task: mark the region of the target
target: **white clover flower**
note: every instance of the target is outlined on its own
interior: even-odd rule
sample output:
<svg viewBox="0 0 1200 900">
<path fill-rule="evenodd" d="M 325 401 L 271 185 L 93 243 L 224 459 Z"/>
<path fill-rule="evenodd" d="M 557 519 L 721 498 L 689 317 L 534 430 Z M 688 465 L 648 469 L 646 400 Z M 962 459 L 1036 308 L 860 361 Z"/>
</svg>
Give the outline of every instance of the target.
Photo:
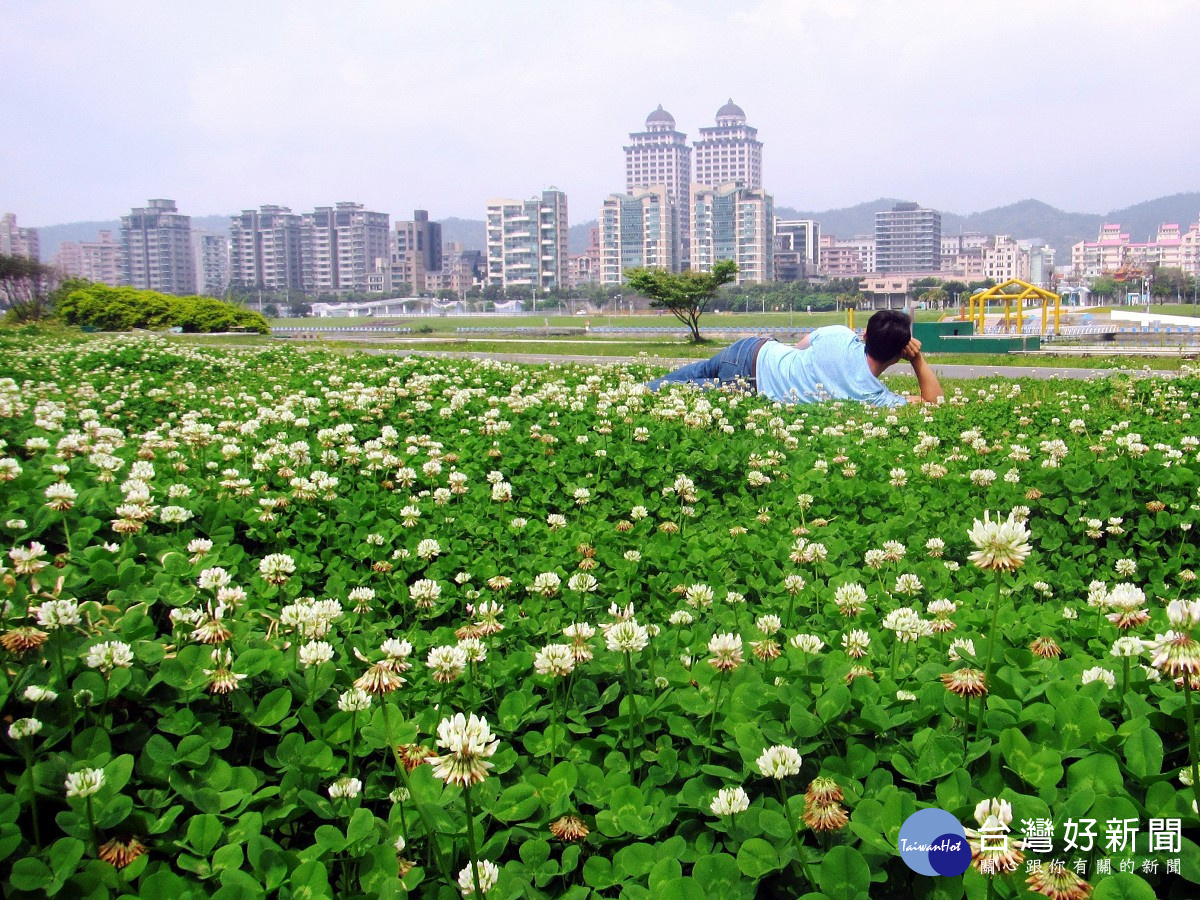
<svg viewBox="0 0 1200 900">
<path fill-rule="evenodd" d="M 499 868 L 493 863 L 488 860 L 478 860 L 477 869 L 481 893 L 486 893 L 494 887 L 499 877 Z M 471 865 L 469 864 L 460 871 L 458 878 L 458 885 L 462 896 L 466 897 L 475 894 L 474 879 Z"/>
<path fill-rule="evenodd" d="M 758 617 L 755 621 L 756 628 L 768 637 L 773 635 L 781 629 L 782 623 L 779 616 L 772 614 L 765 614 Z"/>
<path fill-rule="evenodd" d="M 1016 569 L 1023 565 L 1032 548 L 1029 543 L 1030 532 L 1011 512 L 1005 520 L 992 521 L 987 511 L 983 521 L 975 520 L 973 526 L 968 532 L 968 536 L 977 549 L 969 555 L 969 560 L 981 569 L 990 570 Z"/>
<path fill-rule="evenodd" d="M 895 593 L 912 596 L 918 594 L 923 590 L 923 586 L 918 576 L 910 573 L 905 573 L 898 576 L 894 590 Z"/>
<path fill-rule="evenodd" d="M 334 655 L 333 647 L 329 643 L 322 641 L 311 641 L 299 647 L 299 660 L 302 666 L 306 668 L 331 661 Z"/>
<path fill-rule="evenodd" d="M 1124 658 L 1135 657 L 1141 654 L 1145 648 L 1145 642 L 1138 638 L 1133 636 L 1124 636 L 1117 639 L 1110 651 L 1110 655 Z"/>
<path fill-rule="evenodd" d="M 956 662 L 960 661 L 963 655 L 972 658 L 976 658 L 976 650 L 972 639 L 966 638 L 957 638 L 951 644 L 948 651 L 948 657 L 951 662 Z"/>
<path fill-rule="evenodd" d="M 847 654 L 852 658 L 861 658 L 865 656 L 871 641 L 869 634 L 863 630 L 856 629 L 842 636 L 841 643 Z"/>
<path fill-rule="evenodd" d="M 466 654 L 467 662 L 474 663 L 485 661 L 487 654 L 487 648 L 479 638 L 472 638 L 468 637 L 460 640 L 457 646 Z"/>
<path fill-rule="evenodd" d="M 1081 676 L 1081 683 L 1085 684 L 1097 681 L 1101 681 L 1111 690 L 1115 685 L 1115 677 L 1113 673 L 1102 667 L 1093 667 L 1083 672 Z"/>
<path fill-rule="evenodd" d="M 397 662 L 401 662 L 407 659 L 413 653 L 413 647 L 411 643 L 404 639 L 388 638 L 381 644 L 380 649 L 388 659 Z"/>
<path fill-rule="evenodd" d="M 14 721 L 10 726 L 8 730 L 8 734 L 9 738 L 15 741 L 36 735 L 43 729 L 43 723 L 39 720 L 35 718 L 22 718 Z"/>
<path fill-rule="evenodd" d="M 672 613 L 668 620 L 669 624 L 676 626 L 687 626 L 692 624 L 694 620 L 692 614 L 685 610 L 679 610 Z"/>
<path fill-rule="evenodd" d="M 52 630 L 79 625 L 82 620 L 77 601 L 71 599 L 46 600 L 40 605 L 31 609 L 35 615 L 39 626 L 48 630 Z"/>
<path fill-rule="evenodd" d="M 783 585 L 784 591 L 791 596 L 795 596 L 801 592 L 806 586 L 805 580 L 799 574 L 790 574 L 784 577 Z"/>
<path fill-rule="evenodd" d="M 712 666 L 722 672 L 734 669 L 743 663 L 742 650 L 743 644 L 741 636 L 730 633 L 715 634 L 708 643 L 708 651 L 714 655 L 709 661 Z"/>
<path fill-rule="evenodd" d="M 486 719 L 472 715 L 468 718 L 459 713 L 451 718 L 443 719 L 438 726 L 437 745 L 448 752 L 443 756 L 430 758 L 434 775 L 448 783 L 468 787 L 484 780 L 493 764 L 486 761 L 497 751 L 499 740 L 491 732 Z"/>
<path fill-rule="evenodd" d="M 580 572 L 572 575 L 568 580 L 567 586 L 569 590 L 581 593 L 589 593 L 594 592 L 598 589 L 599 584 L 596 578 L 590 574 L 585 572 Z"/>
<path fill-rule="evenodd" d="M 1011 824 L 1013 816 L 1011 804 L 1007 801 L 997 798 L 991 798 L 979 802 L 975 808 L 974 813 L 977 823 L 984 826 L 990 818 L 994 818 L 997 823 L 1007 826 Z"/>
<path fill-rule="evenodd" d="M 410 598 L 418 609 L 429 609 L 433 607 L 441 594 L 441 588 L 437 581 L 429 579 L 420 579 L 411 585 L 409 592 Z"/>
<path fill-rule="evenodd" d="M 798 751 L 787 745 L 776 745 L 769 748 L 761 754 L 756 763 L 761 773 L 765 776 L 780 779 L 798 774 L 802 764 L 802 759 Z"/>
<path fill-rule="evenodd" d="M 689 607 L 700 609 L 705 609 L 711 607 L 714 597 L 714 592 L 710 586 L 703 584 L 692 584 L 687 587 L 684 593 L 685 601 Z"/>
<path fill-rule="evenodd" d="M 338 708 L 344 712 L 357 712 L 366 710 L 371 706 L 372 700 L 371 694 L 358 688 L 352 688 L 339 695 Z"/>
<path fill-rule="evenodd" d="M 794 635 L 788 642 L 794 648 L 799 650 L 804 653 L 811 655 L 816 655 L 824 648 L 825 644 L 823 640 L 814 634 L 801 634 Z"/>
<path fill-rule="evenodd" d="M 1168 619 L 1173 628 L 1191 630 L 1200 620 L 1200 600 L 1187 601 L 1177 598 L 1169 603 L 1166 610 Z"/>
<path fill-rule="evenodd" d="M 47 687 L 40 685 L 31 685 L 26 687 L 23 695 L 26 700 L 34 703 L 54 701 L 58 696 L 57 692 Z"/>
<path fill-rule="evenodd" d="M 114 668 L 128 668 L 132 665 L 133 659 L 132 649 L 129 644 L 119 641 L 108 641 L 89 648 L 86 659 L 87 666 L 98 669 L 103 673 L 108 674 L 112 672 Z"/>
<path fill-rule="evenodd" d="M 232 582 L 232 577 L 224 568 L 218 567 L 213 567 L 202 571 L 199 576 L 197 582 L 200 589 L 215 590 L 227 586 Z"/>
<path fill-rule="evenodd" d="M 437 540 L 431 539 L 423 539 L 418 544 L 416 551 L 418 558 L 424 561 L 429 561 L 437 557 L 441 552 L 440 544 Z"/>
<path fill-rule="evenodd" d="M 343 777 L 329 785 L 328 792 L 331 799 L 352 799 L 358 797 L 362 789 L 362 783 L 359 779 L 351 777 Z"/>
<path fill-rule="evenodd" d="M 535 576 L 532 584 L 527 587 L 528 592 L 547 597 L 553 596 L 557 594 L 561 585 L 561 579 L 559 575 L 554 572 L 544 572 Z"/>
<path fill-rule="evenodd" d="M 575 656 L 571 647 L 564 644 L 549 644 L 539 650 L 534 659 L 534 668 L 537 674 L 561 677 L 569 675 L 575 666 Z"/>
<path fill-rule="evenodd" d="M 85 798 L 95 794 L 102 788 L 105 782 L 105 775 L 103 769 L 97 768 L 87 768 L 80 771 L 68 774 L 65 782 L 66 794 L 67 798 L 76 797 Z"/>
<path fill-rule="evenodd" d="M 649 634 L 647 629 L 637 623 L 636 619 L 626 619 L 612 626 L 605 635 L 607 648 L 613 652 L 625 652 L 630 653 L 643 651 L 649 642 Z"/>
<path fill-rule="evenodd" d="M 1114 565 L 1114 569 L 1119 576 L 1126 577 L 1132 576 L 1137 573 L 1138 566 L 1135 560 L 1127 558 L 1117 559 Z"/>
<path fill-rule="evenodd" d="M 66 482 L 56 482 L 46 488 L 44 494 L 47 500 L 45 506 L 50 509 L 58 511 L 70 510 L 78 496 L 78 492 Z"/>
<path fill-rule="evenodd" d="M 750 798 L 743 788 L 739 787 L 720 789 L 710 804 L 710 809 L 715 816 L 731 816 L 749 809 Z"/>
<path fill-rule="evenodd" d="M 461 676 L 468 663 L 467 651 L 463 647 L 456 645 L 444 645 L 431 648 L 427 655 L 426 666 L 432 670 L 434 679 L 443 683 L 449 683 Z"/>
<path fill-rule="evenodd" d="M 35 574 L 44 568 L 49 564 L 45 557 L 47 552 L 43 544 L 36 542 L 31 542 L 28 547 L 14 547 L 9 550 L 9 556 L 13 563 L 13 571 L 17 574 Z"/>
</svg>

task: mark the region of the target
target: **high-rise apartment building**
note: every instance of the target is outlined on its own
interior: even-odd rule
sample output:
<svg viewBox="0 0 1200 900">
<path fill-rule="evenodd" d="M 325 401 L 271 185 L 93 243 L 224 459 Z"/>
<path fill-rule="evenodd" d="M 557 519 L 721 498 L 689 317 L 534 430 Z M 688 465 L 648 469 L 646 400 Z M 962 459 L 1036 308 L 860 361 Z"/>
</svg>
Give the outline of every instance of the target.
<svg viewBox="0 0 1200 900">
<path fill-rule="evenodd" d="M 303 275 L 301 231 L 302 217 L 286 206 L 264 205 L 257 210 L 245 210 L 239 215 L 231 218 L 229 237 L 229 279 L 234 283 L 248 287 L 260 287 L 278 291 L 299 290 L 303 288 Z"/>
<path fill-rule="evenodd" d="M 734 182 L 717 187 L 693 185 L 691 206 L 692 212 L 691 242 L 693 271 L 709 272 L 717 261 L 732 260 L 738 264 L 737 284 L 770 281 L 774 279 L 774 209 L 772 197 L 762 190 L 746 188 Z"/>
<path fill-rule="evenodd" d="M 818 223 L 813 220 L 775 220 L 775 280 L 786 282 L 805 280 L 810 272 L 815 272 L 820 264 L 820 228 Z"/>
<path fill-rule="evenodd" d="M 487 250 L 487 282 L 505 288 L 530 286 L 539 292 L 568 287 L 567 197 L 564 192 L 552 188 L 542 192 L 541 197 L 527 200 L 489 199 L 486 212 Z"/>
<path fill-rule="evenodd" d="M 694 182 L 710 186 L 718 186 L 733 182 L 751 189 L 762 189 L 762 144 L 757 138 L 757 129 L 747 125 L 744 111 L 730 100 L 716 112 L 716 125 L 700 128 L 700 139 L 694 143 Z"/>
<path fill-rule="evenodd" d="M 1143 243 L 1132 241 L 1129 233 L 1122 232 L 1120 224 L 1103 224 L 1096 241 L 1082 241 L 1073 245 L 1071 266 L 1074 276 L 1091 278 L 1114 274 L 1123 269 L 1145 270 L 1151 267 L 1178 268 L 1188 275 L 1200 276 L 1200 223 L 1190 224 L 1186 233 L 1175 222 L 1159 225 L 1156 235 Z"/>
<path fill-rule="evenodd" d="M 121 242 L 123 249 L 123 282 L 133 287 L 178 295 L 189 295 L 195 292 L 195 277 L 190 216 L 179 214 L 173 199 L 150 199 L 148 207 L 132 209 L 130 214 L 121 218 Z"/>
<path fill-rule="evenodd" d="M 941 241 L 941 216 L 939 211 L 921 208 L 917 203 L 898 203 L 892 210 L 877 212 L 875 216 L 875 271 L 882 273 L 937 273 L 940 269 Z"/>
<path fill-rule="evenodd" d="M 428 291 L 427 274 L 443 269 L 441 224 L 429 220 L 428 211 L 415 209 L 412 220 L 401 220 L 394 223 L 391 246 L 390 268 L 391 290 L 398 291 L 405 283 L 412 294 L 420 294 Z"/>
<path fill-rule="evenodd" d="M 599 224 L 599 281 L 604 284 L 621 284 L 627 269 L 640 267 L 671 269 L 675 210 L 665 186 L 659 185 L 652 188 L 636 189 L 627 194 L 613 194 L 606 199 L 601 210 Z"/>
<path fill-rule="evenodd" d="M 303 270 L 303 288 L 306 293 L 344 293 L 353 291 L 364 292 L 381 284 L 377 276 L 387 267 L 389 256 L 389 214 L 364 210 L 364 205 L 351 202 L 338 202 L 335 207 L 317 207 L 313 212 L 303 214 L 301 225 L 301 255 Z"/>
<path fill-rule="evenodd" d="M 453 291 L 459 299 L 466 299 L 469 292 L 481 282 L 486 268 L 483 253 L 477 250 L 464 250 L 461 244 L 456 242 L 445 242 L 442 251 L 442 263 L 440 269 L 426 272 L 425 279 L 426 291 L 434 294 L 446 290 Z"/>
<path fill-rule="evenodd" d="M 199 230 L 193 232 L 193 241 L 195 252 L 196 290 L 199 295 L 217 297 L 224 294 L 230 283 L 230 240 L 227 235 Z"/>
<path fill-rule="evenodd" d="M 820 271 L 826 276 L 843 277 L 868 273 L 875 271 L 875 241 L 873 237 L 861 236 L 845 239 L 830 235 L 820 235 L 819 239 Z"/>
<path fill-rule="evenodd" d="M 121 244 L 115 241 L 110 230 L 100 230 L 97 241 L 85 242 L 61 242 L 54 258 L 54 266 L 66 277 L 80 278 L 111 286 L 122 285 L 124 278 L 124 269 Z"/>
<path fill-rule="evenodd" d="M 689 243 L 690 239 L 688 206 L 692 181 L 692 149 L 688 144 L 686 134 L 677 131 L 674 118 L 660 105 L 646 117 L 645 131 L 630 133 L 630 144 L 624 147 L 626 166 L 626 192 L 660 187 L 664 189 L 669 213 L 670 242 L 664 267 L 677 272 L 689 267 L 690 256 Z"/>
<path fill-rule="evenodd" d="M 0 255 L 25 257 L 36 261 L 40 260 L 39 236 L 37 229 L 18 227 L 16 215 L 12 213 L 6 213 L 0 220 Z"/>
</svg>

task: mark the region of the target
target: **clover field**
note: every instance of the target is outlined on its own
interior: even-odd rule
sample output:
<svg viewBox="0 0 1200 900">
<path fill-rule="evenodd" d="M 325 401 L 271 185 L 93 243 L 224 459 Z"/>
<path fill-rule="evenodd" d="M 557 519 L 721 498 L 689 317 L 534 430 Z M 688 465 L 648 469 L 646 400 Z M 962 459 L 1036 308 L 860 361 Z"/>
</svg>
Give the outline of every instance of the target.
<svg viewBox="0 0 1200 900">
<path fill-rule="evenodd" d="M 0 890 L 8 897 L 456 897 L 482 891 L 490 898 L 1015 897 L 1182 898 L 1200 895 L 1191 690 L 1200 686 L 1196 595 L 1200 377 L 1116 377 L 1103 381 L 981 382 L 952 390 L 941 406 L 888 411 L 841 404 L 787 408 L 728 392 L 642 393 L 643 367 L 538 366 L 264 347 L 216 350 L 142 339 L 60 340 L 0 340 L 1 562 Z M 944 808 L 971 829 L 976 864 L 958 877 L 917 876 L 896 850 L 901 824 L 922 807 Z M 974 831 L 1011 830 L 1010 851 L 988 856 Z M 1075 825 L 1096 823 L 1092 849 L 1065 846 Z"/>
</svg>

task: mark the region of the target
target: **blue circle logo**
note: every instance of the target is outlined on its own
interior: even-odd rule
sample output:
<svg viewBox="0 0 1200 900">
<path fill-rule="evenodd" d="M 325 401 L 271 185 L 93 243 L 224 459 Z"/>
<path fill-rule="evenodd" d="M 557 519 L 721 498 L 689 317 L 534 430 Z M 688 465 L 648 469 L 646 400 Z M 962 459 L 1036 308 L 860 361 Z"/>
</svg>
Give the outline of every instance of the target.
<svg viewBox="0 0 1200 900">
<path fill-rule="evenodd" d="M 898 840 L 898 848 L 904 862 L 915 872 L 926 875 L 958 876 L 970 866 L 971 854 L 964 828 L 958 820 L 948 812 L 937 808 L 922 809 L 907 818 L 901 829 Z"/>
</svg>

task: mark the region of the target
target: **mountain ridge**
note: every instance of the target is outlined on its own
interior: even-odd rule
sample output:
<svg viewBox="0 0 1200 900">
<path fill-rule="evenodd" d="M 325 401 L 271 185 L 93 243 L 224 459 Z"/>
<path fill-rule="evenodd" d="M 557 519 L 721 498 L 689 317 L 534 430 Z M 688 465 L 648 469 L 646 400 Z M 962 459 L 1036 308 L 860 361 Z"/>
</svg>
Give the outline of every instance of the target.
<svg viewBox="0 0 1200 900">
<path fill-rule="evenodd" d="M 1178 223 L 1184 230 L 1200 217 L 1200 191 L 1179 193 L 1148 200 L 1102 214 L 1068 212 L 1032 198 L 964 215 L 942 210 L 943 234 L 974 232 L 1009 235 L 1019 240 L 1032 240 L 1054 247 L 1059 265 L 1069 263 L 1071 246 L 1079 241 L 1095 239 L 1103 223 L 1118 223 L 1134 242 L 1153 240 L 1161 223 Z M 781 218 L 812 219 L 820 224 L 822 234 L 845 238 L 873 234 L 875 212 L 891 209 L 900 199 L 880 198 L 855 205 L 822 211 L 809 211 L 787 206 L 776 206 L 776 215 Z M 95 241 L 100 230 L 111 230 L 115 237 L 119 234 L 120 220 L 67 223 L 38 228 L 42 259 L 49 262 L 62 241 Z M 457 241 L 466 249 L 483 250 L 485 245 L 485 224 L 482 220 L 448 217 L 441 220 L 444 241 Z M 593 219 L 569 226 L 568 242 L 572 254 L 586 251 L 590 230 L 597 222 Z M 193 228 L 222 233 L 227 232 L 231 216 L 192 216 Z"/>
</svg>

